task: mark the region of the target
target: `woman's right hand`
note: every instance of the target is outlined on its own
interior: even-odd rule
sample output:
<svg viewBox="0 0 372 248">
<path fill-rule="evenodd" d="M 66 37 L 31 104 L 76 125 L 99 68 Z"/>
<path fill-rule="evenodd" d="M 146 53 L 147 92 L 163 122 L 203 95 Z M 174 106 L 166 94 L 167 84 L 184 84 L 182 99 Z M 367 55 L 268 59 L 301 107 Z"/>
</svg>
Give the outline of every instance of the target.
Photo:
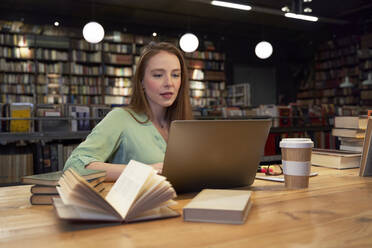
<svg viewBox="0 0 372 248">
<path fill-rule="evenodd" d="M 163 162 L 158 163 L 152 164 L 150 166 L 154 168 L 157 172 L 159 174 L 163 173 L 162 172 L 163 164 Z"/>
</svg>

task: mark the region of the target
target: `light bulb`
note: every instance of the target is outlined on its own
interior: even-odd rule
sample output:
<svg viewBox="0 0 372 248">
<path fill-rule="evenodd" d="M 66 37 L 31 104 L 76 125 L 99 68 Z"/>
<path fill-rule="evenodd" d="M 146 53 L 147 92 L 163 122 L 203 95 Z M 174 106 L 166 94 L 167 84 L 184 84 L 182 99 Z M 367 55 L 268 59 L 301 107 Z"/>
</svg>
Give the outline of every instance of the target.
<svg viewBox="0 0 372 248">
<path fill-rule="evenodd" d="M 181 49 L 185 52 L 193 52 L 198 48 L 199 42 L 198 38 L 193 34 L 191 33 L 186 33 L 181 37 L 179 42 Z"/>
<path fill-rule="evenodd" d="M 86 41 L 92 43 L 99 43 L 104 37 L 104 29 L 101 24 L 100 24 L 96 22 L 90 22 L 86 24 L 83 29 L 83 36 Z"/>
<path fill-rule="evenodd" d="M 262 41 L 258 43 L 255 48 L 255 53 L 257 57 L 261 59 L 265 59 L 269 58 L 272 54 L 273 52 L 273 48 L 271 44 L 269 42 L 265 41 Z"/>
</svg>

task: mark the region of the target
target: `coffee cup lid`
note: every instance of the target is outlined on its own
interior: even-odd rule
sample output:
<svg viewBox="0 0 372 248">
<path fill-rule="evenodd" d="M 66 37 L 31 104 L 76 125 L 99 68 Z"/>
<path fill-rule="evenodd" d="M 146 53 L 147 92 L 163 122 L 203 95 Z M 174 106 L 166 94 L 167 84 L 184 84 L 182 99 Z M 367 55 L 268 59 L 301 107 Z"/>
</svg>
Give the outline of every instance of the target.
<svg viewBox="0 0 372 248">
<path fill-rule="evenodd" d="M 307 138 L 285 138 L 280 141 L 280 147 L 283 148 L 311 148 L 315 145 L 314 144 L 311 139 Z"/>
</svg>

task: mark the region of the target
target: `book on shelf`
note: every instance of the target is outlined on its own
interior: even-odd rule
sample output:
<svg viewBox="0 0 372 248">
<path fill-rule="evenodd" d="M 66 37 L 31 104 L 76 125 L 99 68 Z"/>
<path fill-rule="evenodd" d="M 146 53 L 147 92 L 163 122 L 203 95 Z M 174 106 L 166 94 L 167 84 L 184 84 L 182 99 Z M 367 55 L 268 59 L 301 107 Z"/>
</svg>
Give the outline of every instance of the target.
<svg viewBox="0 0 372 248">
<path fill-rule="evenodd" d="M 361 152 L 344 151 L 332 149 L 319 149 L 315 148 L 312 150 L 311 161 L 312 165 L 320 166 L 330 168 L 340 169 L 357 168 L 360 166 L 361 156 Z"/>
<path fill-rule="evenodd" d="M 71 131 L 74 132 L 79 131 L 90 130 L 90 123 L 89 119 L 90 115 L 90 110 L 89 106 L 70 105 L 68 109 L 69 111 L 69 116 L 75 118 L 71 120 Z"/>
<path fill-rule="evenodd" d="M 131 160 L 125 168 L 119 177 L 105 197 L 97 191 L 72 169 L 67 170 L 61 178 L 57 189 L 61 197 L 60 199 L 53 199 L 53 204 L 59 218 L 67 220 L 101 221 L 120 222 L 130 222 L 179 216 L 179 213 L 168 207 L 176 203 L 172 199 L 176 197 L 176 192 L 166 178 L 157 174 L 157 173 L 152 167 L 136 161 Z"/>
<path fill-rule="evenodd" d="M 38 126 L 39 130 L 38 131 L 48 132 L 65 131 L 69 129 L 69 127 L 68 120 L 59 119 L 58 117 L 62 117 L 63 115 L 62 111 L 62 107 L 61 105 L 53 104 L 38 104 L 36 107 L 36 113 L 37 117 L 42 117 L 43 119 L 42 120 L 38 120 L 38 122 L 40 122 Z"/>
<path fill-rule="evenodd" d="M 366 133 L 363 145 L 362 158 L 361 157 L 359 176 L 372 176 L 372 155 L 371 142 L 372 134 L 371 136 L 372 130 L 372 119 L 370 116 L 368 119 Z"/>
<path fill-rule="evenodd" d="M 358 138 L 363 139 L 365 135 L 365 130 L 357 129 L 353 129 L 337 128 L 333 128 L 332 131 L 332 135 L 335 136 L 343 137 Z"/>
<path fill-rule="evenodd" d="M 33 105 L 32 103 L 11 103 L 10 106 L 10 117 L 13 118 L 30 118 L 32 117 Z M 10 123 L 10 132 L 31 132 L 32 130 L 32 121 L 30 120 L 11 120 Z"/>
<path fill-rule="evenodd" d="M 356 129 L 360 129 L 365 130 L 367 126 L 367 120 L 368 120 L 366 116 L 336 116 L 335 119 L 335 128 L 341 128 Z"/>
<path fill-rule="evenodd" d="M 51 186 L 57 186 L 59 181 L 63 174 L 63 171 L 56 171 L 58 172 L 54 172 L 39 174 L 28 176 L 22 178 L 22 183 L 27 184 L 33 184 Z M 97 170 L 91 170 L 87 169 L 81 172 L 80 171 L 80 176 L 84 178 L 84 179 L 88 181 L 92 181 L 98 178 L 104 177 L 106 176 L 106 172 L 105 171 Z"/>
<path fill-rule="evenodd" d="M 204 189 L 193 198 L 183 209 L 183 216 L 185 221 L 205 222 L 209 222 L 231 224 L 243 224 L 245 221 L 252 205 L 251 196 L 251 191 L 243 190 L 215 189 Z"/>
</svg>

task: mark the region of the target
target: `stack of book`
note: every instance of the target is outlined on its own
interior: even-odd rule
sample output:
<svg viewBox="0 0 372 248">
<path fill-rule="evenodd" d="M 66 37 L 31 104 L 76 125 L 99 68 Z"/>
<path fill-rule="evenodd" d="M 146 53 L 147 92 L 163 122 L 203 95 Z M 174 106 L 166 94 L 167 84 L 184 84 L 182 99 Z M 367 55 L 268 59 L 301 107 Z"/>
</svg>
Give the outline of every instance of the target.
<svg viewBox="0 0 372 248">
<path fill-rule="evenodd" d="M 22 178 L 22 182 L 26 184 L 35 184 L 31 188 L 31 193 L 30 200 L 31 204 L 36 205 L 52 205 L 52 198 L 60 198 L 56 188 L 58 182 L 64 172 L 60 171 L 56 172 L 46 173 L 28 176 Z M 103 182 L 106 175 L 106 171 L 101 171 L 87 170 L 87 172 L 81 175 L 84 178 L 99 192 L 101 192 L 104 190 L 104 186 Z"/>
<path fill-rule="evenodd" d="M 367 127 L 367 117 L 361 116 L 335 116 L 335 127 L 332 131 L 332 135 L 338 137 L 340 141 L 340 150 L 350 151 L 357 152 L 362 152 L 363 147 L 363 143 L 365 135 L 365 131 Z"/>
</svg>

